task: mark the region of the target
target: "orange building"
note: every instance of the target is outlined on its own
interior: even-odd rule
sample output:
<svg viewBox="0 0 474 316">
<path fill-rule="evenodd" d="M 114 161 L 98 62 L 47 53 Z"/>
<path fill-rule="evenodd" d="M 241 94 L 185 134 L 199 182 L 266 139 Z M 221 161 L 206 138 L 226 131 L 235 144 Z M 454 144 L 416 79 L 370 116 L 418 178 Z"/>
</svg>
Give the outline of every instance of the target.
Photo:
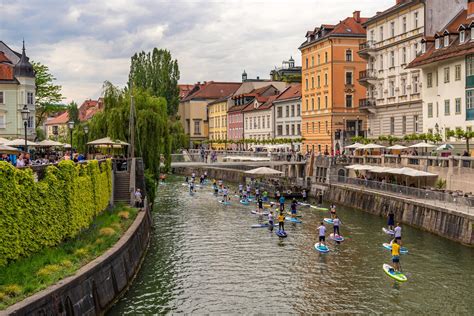
<svg viewBox="0 0 474 316">
<path fill-rule="evenodd" d="M 360 18 L 360 11 L 355 11 L 352 17 L 347 18 L 335 25 L 324 24 L 306 33 L 307 40 L 299 47 L 302 54 L 302 136 L 305 140 L 302 147 L 303 152 L 324 153 L 340 152 L 346 144 L 351 143 L 352 136 L 365 136 L 366 115 L 359 111 L 359 100 L 366 97 L 366 89 L 360 85 L 356 77 L 362 71 L 366 69 L 366 62 L 357 55 L 359 44 L 366 40 L 366 31 L 362 25 L 368 18 Z"/>
</svg>

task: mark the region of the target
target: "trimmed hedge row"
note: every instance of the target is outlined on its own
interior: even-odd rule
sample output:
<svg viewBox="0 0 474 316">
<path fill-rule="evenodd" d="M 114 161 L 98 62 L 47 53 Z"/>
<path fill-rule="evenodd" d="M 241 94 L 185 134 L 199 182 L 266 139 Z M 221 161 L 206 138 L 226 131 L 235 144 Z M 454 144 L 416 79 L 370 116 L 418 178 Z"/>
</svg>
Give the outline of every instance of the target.
<svg viewBox="0 0 474 316">
<path fill-rule="evenodd" d="M 108 160 L 99 166 L 99 161 L 90 161 L 84 164 L 75 164 L 71 161 L 61 161 L 57 167 L 51 166 L 47 167 L 45 176 L 42 180 L 35 182 L 34 173 L 30 168 L 18 169 L 5 162 L 0 162 L 0 267 L 13 260 L 27 256 L 43 248 L 57 245 L 64 239 L 74 237 L 83 229 L 89 226 L 94 217 L 102 211 L 107 208 L 111 194 L 112 186 L 112 162 Z"/>
</svg>

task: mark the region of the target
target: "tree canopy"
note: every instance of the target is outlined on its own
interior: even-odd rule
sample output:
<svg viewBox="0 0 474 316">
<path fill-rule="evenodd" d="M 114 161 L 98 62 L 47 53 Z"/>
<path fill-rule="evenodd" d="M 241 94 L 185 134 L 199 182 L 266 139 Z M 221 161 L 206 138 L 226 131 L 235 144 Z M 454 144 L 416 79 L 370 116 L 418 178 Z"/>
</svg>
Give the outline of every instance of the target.
<svg viewBox="0 0 474 316">
<path fill-rule="evenodd" d="M 180 78 L 180 74 L 177 61 L 172 59 L 171 54 L 168 50 L 155 48 L 150 52 L 140 52 L 133 55 L 131 59 L 128 87 L 131 87 L 149 91 L 152 96 L 161 97 L 165 98 L 167 105 L 167 112 L 171 117 L 177 113 L 179 101 L 179 94 L 178 81 Z"/>
</svg>

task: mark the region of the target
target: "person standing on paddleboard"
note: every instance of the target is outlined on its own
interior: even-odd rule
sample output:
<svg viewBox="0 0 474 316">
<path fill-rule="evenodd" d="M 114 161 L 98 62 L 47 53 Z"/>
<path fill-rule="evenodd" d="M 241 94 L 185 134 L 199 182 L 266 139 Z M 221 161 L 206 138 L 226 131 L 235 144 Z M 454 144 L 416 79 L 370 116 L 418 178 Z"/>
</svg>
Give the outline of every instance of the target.
<svg viewBox="0 0 474 316">
<path fill-rule="evenodd" d="M 333 219 L 336 217 L 336 207 L 333 203 L 330 207 L 330 212 L 332 220 Z"/>
<path fill-rule="evenodd" d="M 200 178 L 200 184 L 202 185 L 204 182 L 204 175 L 201 175 Z"/>
<path fill-rule="evenodd" d="M 306 189 L 303 189 L 302 192 L 302 196 L 303 202 L 305 202 L 306 204 L 307 200 L 307 194 Z"/>
<path fill-rule="evenodd" d="M 192 180 L 189 186 L 190 193 L 193 193 L 194 191 L 194 180 Z"/>
<path fill-rule="evenodd" d="M 248 199 L 250 196 L 251 188 L 249 184 L 247 184 L 246 189 Z"/>
<path fill-rule="evenodd" d="M 285 197 L 283 196 L 282 195 L 279 199 L 280 207 L 280 211 L 283 212 L 284 210 Z"/>
<path fill-rule="evenodd" d="M 255 196 L 257 200 L 260 198 L 260 192 L 259 188 L 255 188 Z"/>
<path fill-rule="evenodd" d="M 195 171 L 194 173 L 193 171 L 191 176 L 193 181 L 194 181 L 196 176 Z"/>
<path fill-rule="evenodd" d="M 388 214 L 388 219 L 387 226 L 388 224 L 388 229 L 393 231 L 394 227 L 394 214 L 392 210 L 390 210 Z"/>
<path fill-rule="evenodd" d="M 401 248 L 397 241 L 397 239 L 395 239 L 392 243 L 392 248 L 391 252 L 392 256 L 392 262 L 394 267 L 397 272 L 400 272 L 400 248 Z"/>
<path fill-rule="evenodd" d="M 270 210 L 269 214 L 268 215 L 269 230 L 272 231 L 273 231 L 274 221 L 273 210 Z"/>
<path fill-rule="evenodd" d="M 280 192 L 278 189 L 275 193 L 275 198 L 278 202 L 280 198 L 281 197 Z"/>
<path fill-rule="evenodd" d="M 296 217 L 297 213 L 297 203 L 296 199 L 293 199 L 291 206 L 291 217 L 294 218 Z"/>
<path fill-rule="evenodd" d="M 285 217 L 282 210 L 281 212 L 280 210 L 280 212 L 277 219 L 278 219 L 279 225 L 279 231 L 284 231 L 284 225 Z"/>
<path fill-rule="evenodd" d="M 402 237 L 402 229 L 399 222 L 396 226 L 394 229 L 394 240 L 393 239 L 392 243 L 395 241 L 399 241 L 398 242 L 401 247 L 402 241 L 401 242 Z"/>
<path fill-rule="evenodd" d="M 326 246 L 325 241 L 326 226 L 325 228 L 324 223 L 324 222 L 321 222 L 319 228 L 318 226 L 319 238 L 319 243 L 324 244 L 322 245 Z"/>
<path fill-rule="evenodd" d="M 340 232 L 339 227 L 341 222 L 337 215 L 336 215 L 334 219 L 333 220 L 334 237 L 339 236 L 340 234 Z"/>
<path fill-rule="evenodd" d="M 189 178 L 190 177 L 186 176 L 185 181 L 187 183 L 189 183 Z"/>
<path fill-rule="evenodd" d="M 239 184 L 239 195 L 242 200 L 243 192 L 243 185 L 241 184 Z"/>
<path fill-rule="evenodd" d="M 223 201 L 226 202 L 227 202 L 228 198 L 228 188 L 226 187 L 224 187 L 223 192 Z"/>
<path fill-rule="evenodd" d="M 263 213 L 263 201 L 261 197 L 259 197 L 258 200 L 258 206 L 260 214 L 262 211 Z"/>
</svg>

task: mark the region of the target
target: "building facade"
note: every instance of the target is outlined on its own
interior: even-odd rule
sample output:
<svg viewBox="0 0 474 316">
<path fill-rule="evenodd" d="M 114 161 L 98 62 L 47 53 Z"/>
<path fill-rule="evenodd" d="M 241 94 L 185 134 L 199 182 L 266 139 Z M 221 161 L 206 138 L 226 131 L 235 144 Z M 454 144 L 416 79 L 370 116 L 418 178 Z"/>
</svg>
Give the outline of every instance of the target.
<svg viewBox="0 0 474 316">
<path fill-rule="evenodd" d="M 362 25 L 368 19 L 360 17 L 360 11 L 355 11 L 352 17 L 347 18 L 335 25 L 324 24 L 306 33 L 306 40 L 299 48 L 302 54 L 302 134 L 304 138 L 303 152 L 323 153 L 340 152 L 345 144 L 350 142 L 352 137 L 365 135 L 366 114 L 359 112 L 359 100 L 365 98 L 366 90 L 356 79 L 356 75 L 366 68 L 366 62 L 357 54 L 360 44 L 365 41 L 365 30 Z"/>
<path fill-rule="evenodd" d="M 447 141 L 446 135 L 449 131 L 458 129 L 472 131 L 474 124 L 474 24 L 473 20 L 474 14 L 474 1 L 470 1 L 469 6 L 467 10 L 462 9 L 446 26 L 438 30 L 433 37 L 427 36 L 420 42 L 422 54 L 410 63 L 409 69 L 421 69 L 422 77 L 423 119 L 423 132 L 433 134 L 439 133 Z"/>
<path fill-rule="evenodd" d="M 209 140 L 210 147 L 214 149 L 221 150 L 225 148 L 227 139 L 227 101 L 231 96 L 226 96 L 208 104 Z"/>
<path fill-rule="evenodd" d="M 247 105 L 243 110 L 244 120 L 244 138 L 248 139 L 263 140 L 268 140 L 274 138 L 273 106 L 273 102 L 276 98 L 279 92 L 274 86 L 268 86 L 261 94 L 257 94 Z"/>
<path fill-rule="evenodd" d="M 178 113 L 185 132 L 190 138 L 190 147 L 193 148 L 200 146 L 202 142 L 208 139 L 208 122 L 207 105 L 211 102 L 234 93 L 242 83 L 226 82 L 218 82 L 210 81 L 202 83 L 198 82 L 179 103 Z"/>
<path fill-rule="evenodd" d="M 4 43 L 0 41 L 0 137 L 7 138 L 25 138 L 25 128 L 21 112 L 25 107 L 29 112 L 26 131 L 28 139 L 34 139 L 36 134 L 35 129 L 35 72 L 26 54 L 24 43 L 21 55 L 14 51 Z"/>
<path fill-rule="evenodd" d="M 285 139 L 297 139 L 301 138 L 301 125 L 302 121 L 301 114 L 301 84 L 293 84 L 280 93 L 280 94 L 273 102 L 273 113 L 275 130 L 274 132 L 275 138 Z M 298 151 L 300 150 L 300 144 L 294 144 L 294 149 Z"/>
</svg>

